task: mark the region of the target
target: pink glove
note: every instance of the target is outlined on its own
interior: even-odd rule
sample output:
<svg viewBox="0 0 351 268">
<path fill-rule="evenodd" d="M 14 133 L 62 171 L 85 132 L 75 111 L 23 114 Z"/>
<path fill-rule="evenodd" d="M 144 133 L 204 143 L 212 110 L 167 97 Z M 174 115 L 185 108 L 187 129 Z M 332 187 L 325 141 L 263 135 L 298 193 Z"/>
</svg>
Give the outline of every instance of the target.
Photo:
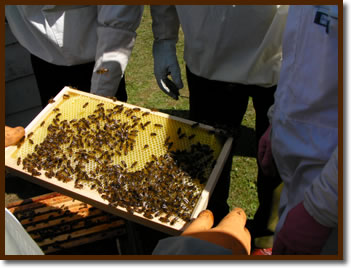
<svg viewBox="0 0 351 268">
<path fill-rule="evenodd" d="M 258 152 L 258 161 L 264 175 L 268 176 L 273 177 L 277 176 L 278 172 L 273 158 L 271 147 L 270 135 L 271 131 L 271 125 L 269 125 L 269 126 L 265 132 L 262 136 L 259 141 Z"/>
<path fill-rule="evenodd" d="M 330 233 L 331 229 L 320 224 L 308 213 L 301 202 L 289 212 L 282 228 L 278 234 L 273 246 L 272 254 L 277 255 L 282 254 L 286 255 L 307 254 L 319 254 L 327 239 Z"/>
</svg>

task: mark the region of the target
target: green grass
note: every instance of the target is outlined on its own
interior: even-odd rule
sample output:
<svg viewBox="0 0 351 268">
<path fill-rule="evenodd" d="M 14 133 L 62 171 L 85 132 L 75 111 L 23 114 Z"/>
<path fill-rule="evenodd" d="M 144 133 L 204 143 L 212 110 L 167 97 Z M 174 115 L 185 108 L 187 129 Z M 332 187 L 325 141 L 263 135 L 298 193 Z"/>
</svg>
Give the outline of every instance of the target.
<svg viewBox="0 0 351 268">
<path fill-rule="evenodd" d="M 182 73 L 184 88 L 180 90 L 181 97 L 177 102 L 169 97 L 160 90 L 157 84 L 154 76 L 153 67 L 152 46 L 153 40 L 150 11 L 149 7 L 145 5 L 145 9 L 142 21 L 137 31 L 137 38 L 136 43 L 126 70 L 126 81 L 128 96 L 128 102 L 140 106 L 159 110 L 163 112 L 186 118 L 188 114 L 189 107 L 188 98 L 189 95 L 185 75 L 185 63 L 183 59 L 183 50 L 184 42 L 183 33 L 180 31 L 179 40 L 177 47 L 177 54 Z M 242 135 L 239 137 L 238 144 L 233 161 L 231 176 L 230 194 L 228 199 L 228 203 L 231 208 L 240 207 L 244 209 L 249 219 L 252 218 L 258 206 L 256 183 L 257 171 L 256 161 L 254 157 L 255 153 L 253 132 L 255 121 L 255 114 L 251 100 L 249 106 L 242 123 Z"/>
</svg>

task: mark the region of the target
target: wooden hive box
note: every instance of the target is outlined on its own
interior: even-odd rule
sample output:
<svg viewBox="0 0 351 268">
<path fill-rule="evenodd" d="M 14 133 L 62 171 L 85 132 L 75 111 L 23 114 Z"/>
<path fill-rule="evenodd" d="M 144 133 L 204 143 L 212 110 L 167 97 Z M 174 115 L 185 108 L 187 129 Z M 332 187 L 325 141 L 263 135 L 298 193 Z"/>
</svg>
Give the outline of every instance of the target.
<svg viewBox="0 0 351 268">
<path fill-rule="evenodd" d="M 69 249 L 108 238 L 114 238 L 119 237 L 127 233 L 124 220 L 114 215 L 105 212 L 90 205 L 63 195 L 59 193 L 53 192 L 21 201 L 14 202 L 7 205 L 8 210 L 17 218 L 28 233 L 43 251 L 46 254 L 52 254 L 64 249 Z"/>
<path fill-rule="evenodd" d="M 65 87 L 36 117 L 25 129 L 26 133 L 25 139 L 17 146 L 8 147 L 5 151 L 5 166 L 11 172 L 29 181 L 89 204 L 95 207 L 124 218 L 172 235 L 179 235 L 192 218 L 196 217 L 201 211 L 207 207 L 208 201 L 231 149 L 232 138 L 222 135 L 220 131 L 210 126 L 107 98 Z"/>
</svg>

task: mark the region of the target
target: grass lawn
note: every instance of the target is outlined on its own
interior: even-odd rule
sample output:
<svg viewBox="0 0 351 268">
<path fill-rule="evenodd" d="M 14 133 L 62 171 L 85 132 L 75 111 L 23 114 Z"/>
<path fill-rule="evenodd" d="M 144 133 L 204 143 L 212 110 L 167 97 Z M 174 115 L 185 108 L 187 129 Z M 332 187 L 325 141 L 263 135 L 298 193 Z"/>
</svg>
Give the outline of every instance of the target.
<svg viewBox="0 0 351 268">
<path fill-rule="evenodd" d="M 145 10 L 141 24 L 137 31 L 137 39 L 126 72 L 126 81 L 128 96 L 128 102 L 137 105 L 148 108 L 158 109 L 159 111 L 186 118 L 188 115 L 189 106 L 188 101 L 188 90 L 185 75 L 185 64 L 183 58 L 183 47 L 184 43 L 182 31 L 180 32 L 179 41 L 177 45 L 177 50 L 178 60 L 181 67 L 184 86 L 180 91 L 181 96 L 178 102 L 169 97 L 159 89 L 153 73 L 153 67 L 152 46 L 153 38 L 151 26 L 151 19 L 149 6 L 145 6 Z M 255 157 L 254 159 L 255 151 L 254 145 L 255 141 L 254 131 L 255 115 L 251 100 L 249 106 L 242 124 L 242 133 L 238 141 L 238 145 L 236 149 L 232 167 L 231 178 L 230 195 L 228 199 L 228 203 L 231 208 L 240 207 L 244 209 L 249 219 L 252 218 L 258 206 L 256 186 L 257 167 Z"/>
</svg>

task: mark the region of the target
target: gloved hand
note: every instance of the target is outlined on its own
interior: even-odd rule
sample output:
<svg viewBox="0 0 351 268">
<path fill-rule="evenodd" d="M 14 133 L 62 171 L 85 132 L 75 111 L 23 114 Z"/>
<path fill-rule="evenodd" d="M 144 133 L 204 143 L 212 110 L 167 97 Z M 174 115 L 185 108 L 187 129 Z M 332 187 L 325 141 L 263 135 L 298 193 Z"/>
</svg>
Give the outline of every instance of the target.
<svg viewBox="0 0 351 268">
<path fill-rule="evenodd" d="M 259 141 L 258 152 L 258 161 L 263 173 L 267 176 L 274 177 L 278 175 L 278 173 L 274 160 L 272 153 L 270 136 L 271 134 L 271 125 L 269 125 L 269 126 L 265 132 L 262 136 Z"/>
<path fill-rule="evenodd" d="M 154 67 L 154 71 L 157 82 L 161 90 L 174 99 L 178 101 L 179 93 L 179 89 L 183 88 L 183 83 L 181 77 L 181 73 L 176 54 L 176 50 L 175 41 L 171 40 L 159 40 L 154 42 L 153 47 Z M 171 74 L 172 80 L 167 77 Z"/>
<path fill-rule="evenodd" d="M 301 202 L 289 212 L 282 228 L 278 234 L 273 246 L 272 254 L 275 255 L 283 254 L 288 255 L 295 254 L 320 254 L 321 250 L 325 243 L 331 231 L 331 228 L 326 227 L 317 222 L 306 210 L 302 202 Z"/>
<path fill-rule="evenodd" d="M 180 236 L 189 236 L 210 242 L 231 250 L 233 255 L 249 255 L 251 248 L 251 237 L 249 231 L 245 228 L 246 220 L 246 213 L 240 208 L 236 208 L 226 215 L 216 227 L 212 228 L 214 221 L 213 213 L 209 210 L 202 211 L 199 215 L 187 228 Z"/>
<path fill-rule="evenodd" d="M 12 128 L 12 127 L 5 126 L 5 147 L 13 145 L 16 145 L 22 138 L 25 134 L 25 132 L 24 128 L 19 126 L 19 127 Z"/>
</svg>

